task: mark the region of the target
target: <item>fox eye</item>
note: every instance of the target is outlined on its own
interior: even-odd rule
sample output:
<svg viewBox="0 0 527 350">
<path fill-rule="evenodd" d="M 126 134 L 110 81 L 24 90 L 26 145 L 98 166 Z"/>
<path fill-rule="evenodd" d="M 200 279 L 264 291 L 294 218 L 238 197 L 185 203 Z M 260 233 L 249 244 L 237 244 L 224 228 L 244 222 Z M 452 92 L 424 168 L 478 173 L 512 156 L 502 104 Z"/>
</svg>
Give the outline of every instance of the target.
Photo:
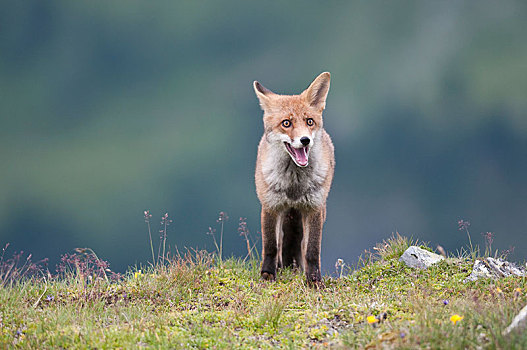
<svg viewBox="0 0 527 350">
<path fill-rule="evenodd" d="M 306 121 L 307 125 L 309 126 L 313 126 L 314 124 L 314 120 L 312 118 L 308 118 Z"/>
<path fill-rule="evenodd" d="M 282 123 L 281 123 L 284 128 L 289 128 L 291 125 L 291 121 L 287 119 L 285 120 L 283 120 Z"/>
</svg>

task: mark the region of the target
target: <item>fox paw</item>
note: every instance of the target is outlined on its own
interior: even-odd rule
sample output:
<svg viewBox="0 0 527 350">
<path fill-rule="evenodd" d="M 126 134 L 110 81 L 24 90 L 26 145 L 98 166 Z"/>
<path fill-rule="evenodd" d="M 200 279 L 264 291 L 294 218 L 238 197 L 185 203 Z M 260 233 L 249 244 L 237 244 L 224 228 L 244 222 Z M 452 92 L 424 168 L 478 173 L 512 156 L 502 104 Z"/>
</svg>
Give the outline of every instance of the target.
<svg viewBox="0 0 527 350">
<path fill-rule="evenodd" d="M 275 279 L 275 275 L 271 273 L 267 272 L 262 272 L 261 275 L 261 279 L 268 281 L 274 281 Z"/>
<path fill-rule="evenodd" d="M 315 281 L 307 280 L 307 285 L 311 288 L 317 289 L 318 290 L 325 289 L 325 286 L 322 281 Z"/>
<path fill-rule="evenodd" d="M 323 285 L 322 280 L 320 274 L 311 274 L 313 275 L 308 275 L 307 274 L 306 279 L 308 286 L 318 289 L 320 289 L 324 288 L 324 283 Z"/>
</svg>

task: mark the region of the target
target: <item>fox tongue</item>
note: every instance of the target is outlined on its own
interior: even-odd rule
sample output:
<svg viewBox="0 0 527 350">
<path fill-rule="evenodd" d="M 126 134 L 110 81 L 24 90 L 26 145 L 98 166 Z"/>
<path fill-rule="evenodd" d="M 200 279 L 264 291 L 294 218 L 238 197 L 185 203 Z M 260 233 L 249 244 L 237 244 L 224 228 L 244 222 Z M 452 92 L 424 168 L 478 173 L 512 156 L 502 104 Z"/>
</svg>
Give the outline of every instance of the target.
<svg viewBox="0 0 527 350">
<path fill-rule="evenodd" d="M 291 147 L 294 153 L 295 159 L 299 165 L 303 166 L 307 165 L 308 161 L 307 150 L 306 146 L 298 149 L 293 147 Z"/>
</svg>

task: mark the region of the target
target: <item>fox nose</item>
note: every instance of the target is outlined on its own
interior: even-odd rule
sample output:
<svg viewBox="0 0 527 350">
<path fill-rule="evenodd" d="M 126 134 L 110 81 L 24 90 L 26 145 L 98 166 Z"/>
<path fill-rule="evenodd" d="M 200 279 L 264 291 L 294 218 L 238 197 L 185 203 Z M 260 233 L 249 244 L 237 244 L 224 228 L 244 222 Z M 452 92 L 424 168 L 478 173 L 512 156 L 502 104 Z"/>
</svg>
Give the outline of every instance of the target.
<svg viewBox="0 0 527 350">
<path fill-rule="evenodd" d="M 305 137 L 305 136 L 301 138 L 300 141 L 301 142 L 303 146 L 307 146 L 310 142 L 310 138 L 309 137 Z"/>
</svg>

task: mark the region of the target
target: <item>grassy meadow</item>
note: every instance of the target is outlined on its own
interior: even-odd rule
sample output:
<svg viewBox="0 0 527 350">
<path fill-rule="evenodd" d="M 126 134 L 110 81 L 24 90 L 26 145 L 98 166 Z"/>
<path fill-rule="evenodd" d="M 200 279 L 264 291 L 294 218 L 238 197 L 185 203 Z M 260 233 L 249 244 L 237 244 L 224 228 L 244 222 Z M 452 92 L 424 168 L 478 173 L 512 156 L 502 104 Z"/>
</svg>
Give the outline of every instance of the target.
<svg viewBox="0 0 527 350">
<path fill-rule="evenodd" d="M 343 261 L 337 261 L 335 274 L 325 277 L 319 289 L 306 285 L 303 274 L 283 269 L 275 282 L 264 282 L 259 279 L 259 260 L 254 254 L 245 260 L 232 258 L 222 260 L 219 252 L 189 251 L 144 267 L 131 268 L 124 276 L 113 274 L 92 250 L 79 249 L 73 254 L 63 256 L 56 276 L 41 270 L 31 272 L 20 256 L 16 265 L 8 265 L 9 259 L 2 257 L 0 297 L 0 348 L 97 348 L 101 349 L 160 348 L 204 349 L 257 348 L 425 348 L 514 349 L 527 348 L 527 335 L 519 330 L 505 336 L 501 333 L 527 301 L 525 278 L 510 278 L 462 283 L 470 273 L 474 256 L 460 253 L 425 270 L 412 269 L 397 260 L 412 241 L 397 235 L 375 247 L 372 253 L 364 253 L 358 266 L 348 267 Z"/>
</svg>

